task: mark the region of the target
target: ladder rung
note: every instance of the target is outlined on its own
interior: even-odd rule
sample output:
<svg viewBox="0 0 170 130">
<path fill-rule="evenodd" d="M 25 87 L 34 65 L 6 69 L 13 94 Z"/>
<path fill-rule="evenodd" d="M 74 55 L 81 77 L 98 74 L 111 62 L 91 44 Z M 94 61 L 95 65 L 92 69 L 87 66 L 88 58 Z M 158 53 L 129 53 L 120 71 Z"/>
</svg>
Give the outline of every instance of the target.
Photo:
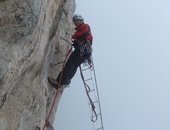
<svg viewBox="0 0 170 130">
<path fill-rule="evenodd" d="M 82 71 L 89 70 L 91 68 L 84 68 L 86 69 L 82 69 Z"/>
<path fill-rule="evenodd" d="M 90 90 L 90 92 L 93 91 L 95 91 L 95 89 L 91 89 L 93 90 Z"/>
<path fill-rule="evenodd" d="M 85 81 L 92 80 L 92 78 L 88 78 L 90 79 L 86 79 Z"/>
<path fill-rule="evenodd" d="M 91 116 L 92 118 L 96 116 L 96 115 L 93 115 Z M 97 114 L 97 116 L 98 116 L 102 115 L 100 114 L 101 113 Z"/>
<path fill-rule="evenodd" d="M 99 130 L 104 128 L 102 127 L 98 128 L 94 130 Z"/>
<path fill-rule="evenodd" d="M 86 61 L 83 65 L 83 67 L 85 67 L 89 65 Z"/>
<path fill-rule="evenodd" d="M 93 103 L 98 103 L 98 101 L 94 101 Z M 90 102 L 89 105 L 91 104 Z"/>
</svg>

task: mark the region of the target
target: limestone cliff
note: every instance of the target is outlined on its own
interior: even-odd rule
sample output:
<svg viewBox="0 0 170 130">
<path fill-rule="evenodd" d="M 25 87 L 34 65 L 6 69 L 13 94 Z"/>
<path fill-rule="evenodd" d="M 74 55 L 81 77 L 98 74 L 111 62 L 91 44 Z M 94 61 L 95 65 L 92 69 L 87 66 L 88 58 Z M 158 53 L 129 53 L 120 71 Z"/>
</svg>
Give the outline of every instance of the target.
<svg viewBox="0 0 170 130">
<path fill-rule="evenodd" d="M 64 40 L 62 38 L 69 40 L 71 36 L 73 30 L 73 26 L 71 20 L 73 14 L 75 9 L 75 0 L 0 0 L 0 130 L 34 130 L 37 125 L 41 130 L 49 111 L 51 103 L 56 91 L 50 85 L 47 81 L 48 76 L 56 77 L 61 69 L 61 64 L 57 64 L 58 62 L 62 62 L 69 47 L 68 43 Z M 53 123 L 54 117 L 49 120 Z M 59 102 L 59 96 L 56 102 Z M 55 107 L 57 110 L 57 105 Z"/>
</svg>

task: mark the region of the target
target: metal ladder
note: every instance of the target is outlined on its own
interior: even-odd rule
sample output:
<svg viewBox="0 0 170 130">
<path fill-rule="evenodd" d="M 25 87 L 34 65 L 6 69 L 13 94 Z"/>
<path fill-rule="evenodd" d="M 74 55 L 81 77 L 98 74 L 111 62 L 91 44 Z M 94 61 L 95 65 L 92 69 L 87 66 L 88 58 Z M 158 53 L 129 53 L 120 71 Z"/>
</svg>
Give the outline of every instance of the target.
<svg viewBox="0 0 170 130">
<path fill-rule="evenodd" d="M 89 107 L 93 108 L 89 110 L 92 110 L 90 111 L 92 124 L 93 128 L 93 130 L 104 130 L 102 115 L 100 100 L 99 95 L 98 87 L 96 77 L 93 61 L 92 60 L 91 64 L 88 64 L 87 62 L 80 66 L 80 71 L 81 75 L 86 91 L 87 95 L 89 99 Z"/>
</svg>

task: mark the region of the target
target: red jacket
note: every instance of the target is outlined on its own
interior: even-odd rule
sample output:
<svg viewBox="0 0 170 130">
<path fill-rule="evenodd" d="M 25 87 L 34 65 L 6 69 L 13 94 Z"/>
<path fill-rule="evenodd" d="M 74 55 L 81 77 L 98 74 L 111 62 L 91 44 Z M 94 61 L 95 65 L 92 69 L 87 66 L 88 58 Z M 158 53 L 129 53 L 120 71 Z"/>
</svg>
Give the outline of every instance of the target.
<svg viewBox="0 0 170 130">
<path fill-rule="evenodd" d="M 78 40 L 82 40 L 80 39 L 84 38 L 88 40 L 92 43 L 93 38 L 92 34 L 90 30 L 90 28 L 88 24 L 83 23 L 81 24 L 77 27 L 75 29 L 76 31 L 72 37 L 72 39 Z"/>
</svg>

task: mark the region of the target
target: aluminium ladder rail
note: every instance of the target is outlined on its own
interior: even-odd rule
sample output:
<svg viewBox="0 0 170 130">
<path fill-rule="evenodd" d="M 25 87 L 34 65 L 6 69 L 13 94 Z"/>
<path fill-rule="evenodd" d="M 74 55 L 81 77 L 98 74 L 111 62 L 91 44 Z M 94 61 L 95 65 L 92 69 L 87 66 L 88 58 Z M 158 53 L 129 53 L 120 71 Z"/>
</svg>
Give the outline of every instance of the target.
<svg viewBox="0 0 170 130">
<path fill-rule="evenodd" d="M 80 72 L 83 77 L 82 79 L 85 81 L 83 81 L 86 88 L 86 91 L 89 98 L 89 108 L 91 105 L 92 109 L 90 113 L 92 114 L 91 115 L 91 119 L 93 128 L 93 130 L 104 130 L 102 115 L 101 106 L 100 101 L 98 88 L 96 76 L 93 62 L 92 60 L 91 65 L 87 64 L 89 63 L 84 63 L 84 64 L 80 66 Z"/>
</svg>

